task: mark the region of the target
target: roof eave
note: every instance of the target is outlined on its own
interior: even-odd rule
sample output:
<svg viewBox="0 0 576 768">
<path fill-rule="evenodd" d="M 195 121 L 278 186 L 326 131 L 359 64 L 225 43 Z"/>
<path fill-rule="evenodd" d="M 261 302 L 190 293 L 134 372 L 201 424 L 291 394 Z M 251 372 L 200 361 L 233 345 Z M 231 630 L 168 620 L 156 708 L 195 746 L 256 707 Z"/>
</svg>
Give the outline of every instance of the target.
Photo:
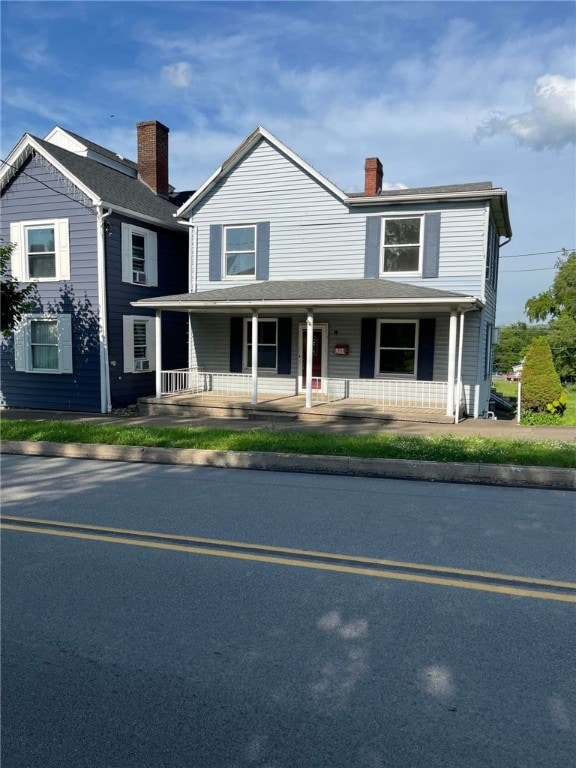
<svg viewBox="0 0 576 768">
<path fill-rule="evenodd" d="M 160 309 L 203 309 L 282 308 L 322 308 L 343 307 L 354 308 L 392 306 L 439 306 L 479 308 L 484 306 L 482 301 L 476 297 L 464 296 L 450 297 L 394 298 L 348 299 L 309 299 L 287 300 L 214 300 L 203 301 L 180 299 L 182 300 L 143 299 L 131 302 L 132 306 Z"/>
</svg>

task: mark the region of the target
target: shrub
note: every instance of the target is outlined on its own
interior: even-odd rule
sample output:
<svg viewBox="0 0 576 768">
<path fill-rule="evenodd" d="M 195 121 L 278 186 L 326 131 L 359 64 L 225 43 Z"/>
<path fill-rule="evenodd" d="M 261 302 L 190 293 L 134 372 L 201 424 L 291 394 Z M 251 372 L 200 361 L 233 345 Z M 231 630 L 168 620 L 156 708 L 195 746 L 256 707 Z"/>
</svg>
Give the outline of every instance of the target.
<svg viewBox="0 0 576 768">
<path fill-rule="evenodd" d="M 526 355 L 522 372 L 522 405 L 524 409 L 537 413 L 562 413 L 565 407 L 566 399 L 562 403 L 563 391 L 560 379 L 554 365 L 549 344 L 545 337 L 536 337 L 531 343 Z M 549 404 L 552 408 L 548 408 Z"/>
</svg>

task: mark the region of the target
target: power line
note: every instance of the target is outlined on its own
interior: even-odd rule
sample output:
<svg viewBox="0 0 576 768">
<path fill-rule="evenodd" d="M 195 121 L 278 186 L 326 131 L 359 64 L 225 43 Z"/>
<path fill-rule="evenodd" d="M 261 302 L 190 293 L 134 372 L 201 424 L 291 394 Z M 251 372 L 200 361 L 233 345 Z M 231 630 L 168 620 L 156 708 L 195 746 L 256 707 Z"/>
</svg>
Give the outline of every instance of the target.
<svg viewBox="0 0 576 768">
<path fill-rule="evenodd" d="M 504 270 L 500 271 L 500 274 L 507 273 L 531 272 L 536 271 L 550 271 L 555 270 L 555 267 L 548 267 L 546 268 L 534 268 L 530 269 L 510 270 Z"/>
<path fill-rule="evenodd" d="M 501 255 L 499 259 L 516 258 L 527 257 L 541 255 L 547 255 L 559 253 L 563 252 L 565 250 L 570 251 L 576 249 L 559 249 L 554 251 L 542 252 L 528 253 L 524 254 L 506 255 Z"/>
</svg>

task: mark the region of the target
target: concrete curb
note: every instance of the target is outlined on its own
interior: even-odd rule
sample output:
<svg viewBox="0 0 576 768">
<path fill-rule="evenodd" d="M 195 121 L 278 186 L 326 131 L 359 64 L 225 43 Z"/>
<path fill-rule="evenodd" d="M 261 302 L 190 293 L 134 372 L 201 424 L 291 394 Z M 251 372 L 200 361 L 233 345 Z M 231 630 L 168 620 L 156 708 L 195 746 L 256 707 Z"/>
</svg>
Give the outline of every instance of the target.
<svg viewBox="0 0 576 768">
<path fill-rule="evenodd" d="M 430 481 L 468 483 L 564 490 L 576 490 L 576 473 L 573 469 L 469 463 L 450 463 L 393 459 L 363 458 L 339 456 L 317 456 L 280 453 L 223 451 L 92 444 L 69 444 L 48 442 L 6 441 L 0 445 L 0 453 L 39 456 L 74 458 L 243 469 L 314 473 L 351 476 L 425 480 Z"/>
</svg>

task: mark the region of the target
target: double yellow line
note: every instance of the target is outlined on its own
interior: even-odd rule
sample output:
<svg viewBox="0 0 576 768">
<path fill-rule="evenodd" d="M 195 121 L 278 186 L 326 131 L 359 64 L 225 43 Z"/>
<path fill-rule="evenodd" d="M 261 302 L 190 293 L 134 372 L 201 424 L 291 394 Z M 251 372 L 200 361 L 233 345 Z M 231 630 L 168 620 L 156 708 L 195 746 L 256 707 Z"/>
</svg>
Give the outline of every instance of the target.
<svg viewBox="0 0 576 768">
<path fill-rule="evenodd" d="M 21 517 L 0 516 L 0 529 L 134 546 L 208 556 L 219 557 L 366 576 L 496 593 L 512 596 L 576 603 L 576 583 L 541 579 L 489 572 L 324 552 L 170 534 Z"/>
</svg>

